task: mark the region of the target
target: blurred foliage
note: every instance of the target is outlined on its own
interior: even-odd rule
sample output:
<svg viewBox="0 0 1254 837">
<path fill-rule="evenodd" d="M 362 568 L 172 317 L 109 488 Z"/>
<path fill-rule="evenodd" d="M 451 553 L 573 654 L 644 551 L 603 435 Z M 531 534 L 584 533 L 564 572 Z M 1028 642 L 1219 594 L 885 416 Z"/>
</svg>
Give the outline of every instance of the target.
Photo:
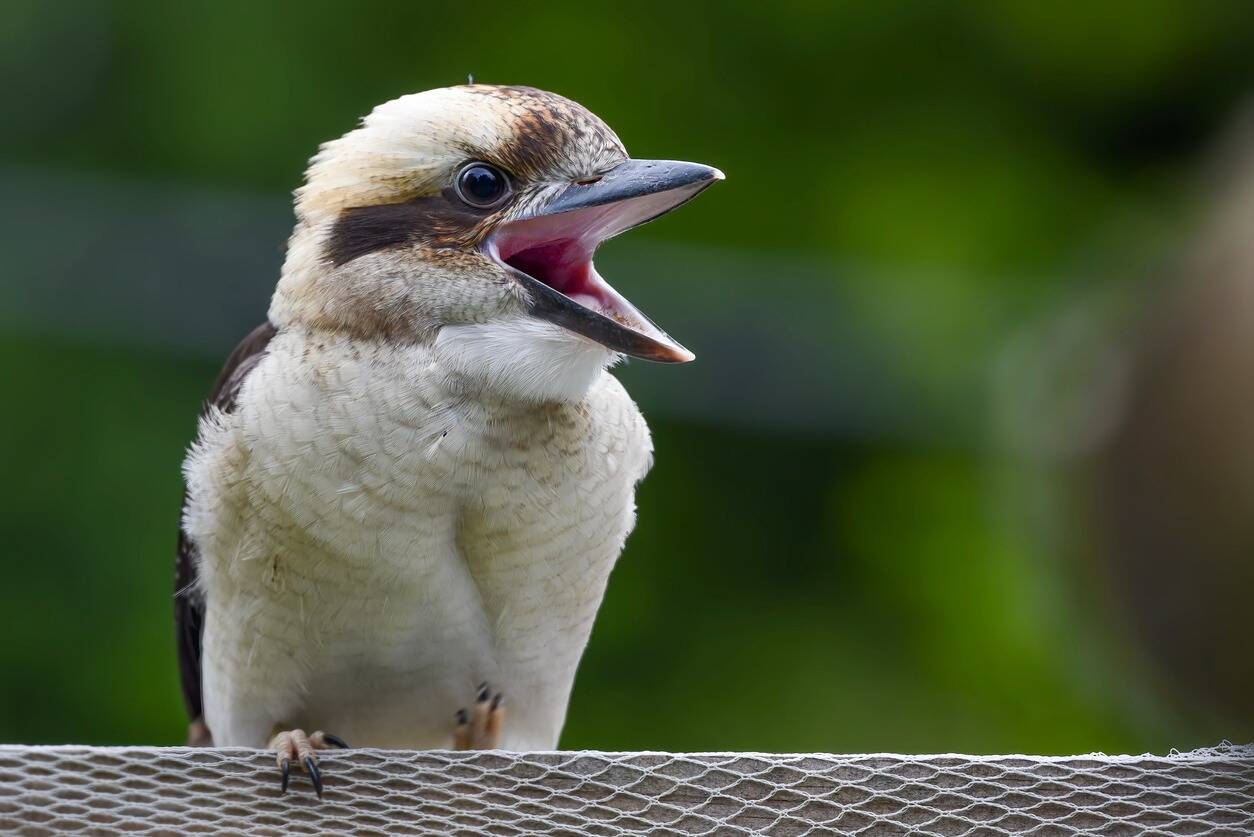
<svg viewBox="0 0 1254 837">
<path fill-rule="evenodd" d="M 924 416 L 938 393 L 962 402 L 970 432 L 913 441 L 780 434 L 653 420 L 659 465 L 640 492 L 640 524 L 615 575 L 573 698 L 565 747 L 777 750 L 1134 751 L 1211 743 L 1234 727 L 1174 708 L 1141 669 L 1136 650 L 1094 611 L 1065 538 L 1042 542 L 1017 524 L 985 423 L 989 362 L 1001 341 L 1069 295 L 1137 273 L 1105 267 L 1159 254 L 1195 158 L 1254 81 L 1254 19 L 1245 3 L 1148 0 L 1079 4 L 889 2 L 661 3 L 259 3 L 228 1 L 192 4 L 7 2 L 0 12 L 0 60 L 6 128 L 0 150 L 9 164 L 88 170 L 269 195 L 294 189 L 315 144 L 343 133 L 373 104 L 419 89 L 476 80 L 529 84 L 567 94 L 606 118 L 636 155 L 701 160 L 724 168 L 730 182 L 697 211 L 661 221 L 638 236 L 857 266 L 847 296 L 856 314 L 916 386 Z M 0 740 L 175 743 L 181 736 L 169 601 L 181 458 L 214 363 L 12 334 L 0 339 L 0 375 L 11 400 L 0 421 L 6 583 L 0 587 L 5 639 L 0 642 Z M 710 291 L 770 303 L 771 275 Z"/>
</svg>

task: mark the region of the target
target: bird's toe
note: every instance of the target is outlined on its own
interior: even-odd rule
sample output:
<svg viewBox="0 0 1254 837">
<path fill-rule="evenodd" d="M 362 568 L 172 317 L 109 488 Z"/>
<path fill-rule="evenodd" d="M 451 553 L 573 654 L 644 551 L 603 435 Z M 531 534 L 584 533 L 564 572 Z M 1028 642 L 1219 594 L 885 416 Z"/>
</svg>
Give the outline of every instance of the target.
<svg viewBox="0 0 1254 837">
<path fill-rule="evenodd" d="M 327 745 L 340 749 L 347 749 L 351 746 L 345 740 L 338 736 L 318 731 L 311 736 L 311 740 L 318 738 Z"/>
<path fill-rule="evenodd" d="M 470 710 L 461 709 L 455 714 L 454 749 L 461 750 L 492 749 L 499 748 L 504 719 L 503 696 L 501 692 L 492 690 L 487 683 L 482 683 L 477 690 L 475 702 Z"/>
<path fill-rule="evenodd" d="M 304 757 L 303 763 L 307 774 L 308 774 L 313 785 L 317 796 L 321 799 L 323 795 L 323 786 L 321 774 L 316 758 L 312 755 Z"/>
<path fill-rule="evenodd" d="M 318 797 L 322 799 L 324 788 L 323 778 L 316 751 L 332 748 L 348 749 L 348 745 L 341 737 L 319 731 L 309 734 L 299 729 L 277 731 L 269 742 L 269 748 L 275 752 L 280 774 L 280 792 L 285 794 L 290 783 L 292 764 L 296 763 L 308 775 Z"/>
</svg>

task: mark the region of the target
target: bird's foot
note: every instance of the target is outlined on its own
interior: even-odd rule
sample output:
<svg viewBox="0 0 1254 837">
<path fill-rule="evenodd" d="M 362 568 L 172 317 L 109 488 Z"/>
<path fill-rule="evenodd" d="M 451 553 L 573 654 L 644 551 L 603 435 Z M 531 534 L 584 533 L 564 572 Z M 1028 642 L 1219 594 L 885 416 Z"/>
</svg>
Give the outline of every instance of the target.
<svg viewBox="0 0 1254 837">
<path fill-rule="evenodd" d="M 337 748 L 345 749 L 349 746 L 344 740 L 336 736 L 319 731 L 307 735 L 302 729 L 276 731 L 267 748 L 276 751 L 276 761 L 280 771 L 280 783 L 281 793 L 287 793 L 293 761 L 307 773 L 318 797 L 322 799 L 323 791 L 322 778 L 315 751 L 324 749 Z"/>
<path fill-rule="evenodd" d="M 485 682 L 478 689 L 475 702 L 470 710 L 462 709 L 455 714 L 456 724 L 454 735 L 454 750 L 465 750 L 495 749 L 499 747 L 504 719 L 504 709 L 501 692 L 493 692 Z"/>
</svg>

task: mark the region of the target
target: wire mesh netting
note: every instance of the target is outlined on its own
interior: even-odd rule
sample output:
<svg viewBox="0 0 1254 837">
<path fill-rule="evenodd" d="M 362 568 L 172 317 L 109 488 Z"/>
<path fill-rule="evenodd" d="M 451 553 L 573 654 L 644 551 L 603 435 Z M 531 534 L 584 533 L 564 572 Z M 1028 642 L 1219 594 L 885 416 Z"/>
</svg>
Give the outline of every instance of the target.
<svg viewBox="0 0 1254 837">
<path fill-rule="evenodd" d="M 321 802 L 300 778 L 280 796 L 274 759 L 264 751 L 178 748 L 0 747 L 0 833 L 41 834 L 83 833 L 412 834 L 764 834 L 965 835 L 1011 833 L 1054 834 L 1254 834 L 1254 746 L 1224 745 L 1165 756 L 968 756 L 700 754 L 569 752 L 537 753 L 354 750 L 326 753 L 322 758 L 327 792 Z"/>
</svg>

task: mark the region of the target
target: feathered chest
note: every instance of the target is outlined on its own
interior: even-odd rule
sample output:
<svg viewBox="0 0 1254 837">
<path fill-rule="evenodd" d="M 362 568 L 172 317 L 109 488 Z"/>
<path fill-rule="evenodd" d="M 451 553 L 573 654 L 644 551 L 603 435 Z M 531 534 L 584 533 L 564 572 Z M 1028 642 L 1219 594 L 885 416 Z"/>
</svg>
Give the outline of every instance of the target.
<svg viewBox="0 0 1254 837">
<path fill-rule="evenodd" d="M 393 583 L 426 560 L 421 553 L 452 548 L 491 599 L 497 576 L 505 575 L 504 588 L 534 578 L 550 586 L 556 577 L 577 588 L 582 576 L 599 588 L 634 521 L 633 489 L 647 469 L 652 449 L 642 417 L 615 379 L 604 373 L 579 403 L 526 405 L 459 390 L 421 348 L 331 340 L 315 341 L 297 334 L 280 335 L 241 391 L 237 413 L 223 419 L 226 446 L 236 448 L 238 479 L 246 486 L 254 507 L 268 508 L 270 531 L 285 530 L 321 554 Z"/>
</svg>

